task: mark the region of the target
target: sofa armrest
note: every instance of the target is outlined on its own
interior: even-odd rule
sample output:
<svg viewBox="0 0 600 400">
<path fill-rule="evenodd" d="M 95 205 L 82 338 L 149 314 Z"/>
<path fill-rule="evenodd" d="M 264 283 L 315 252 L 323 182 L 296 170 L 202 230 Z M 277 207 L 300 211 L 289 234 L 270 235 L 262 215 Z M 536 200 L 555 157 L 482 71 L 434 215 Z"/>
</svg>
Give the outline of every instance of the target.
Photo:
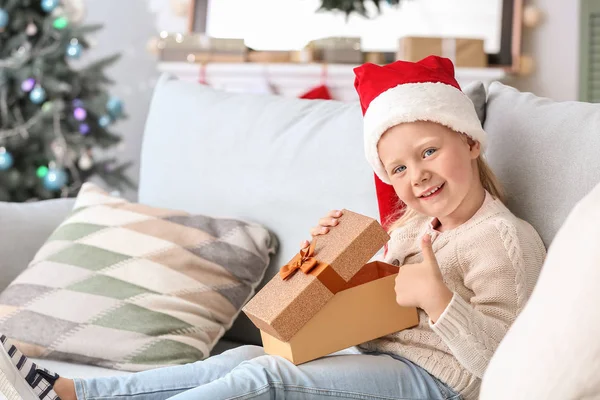
<svg viewBox="0 0 600 400">
<path fill-rule="evenodd" d="M 12 203 L 0 202 L 0 290 L 4 289 L 19 273 L 25 269 L 38 250 L 53 231 L 66 217 L 72 209 L 75 199 L 57 199 L 26 203 Z"/>
</svg>

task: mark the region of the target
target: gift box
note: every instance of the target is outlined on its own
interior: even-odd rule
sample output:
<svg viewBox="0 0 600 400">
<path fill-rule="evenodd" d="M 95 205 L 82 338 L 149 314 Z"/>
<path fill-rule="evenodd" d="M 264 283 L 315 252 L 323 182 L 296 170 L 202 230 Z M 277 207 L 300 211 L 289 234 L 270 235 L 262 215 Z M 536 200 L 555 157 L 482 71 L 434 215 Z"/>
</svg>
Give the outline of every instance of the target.
<svg viewBox="0 0 600 400">
<path fill-rule="evenodd" d="M 291 53 L 288 51 L 258 51 L 250 50 L 247 55 L 247 62 L 264 63 L 287 63 L 291 62 Z"/>
<path fill-rule="evenodd" d="M 246 56 L 238 53 L 218 53 L 199 51 L 190 51 L 166 49 L 159 52 L 159 60 L 165 62 L 178 62 L 201 63 L 242 63 L 246 62 Z"/>
<path fill-rule="evenodd" d="M 308 249 L 300 252 L 247 303 L 243 310 L 253 323 L 260 329 L 264 348 L 267 353 L 280 355 L 297 364 L 305 362 L 418 324 L 418 314 L 415 308 L 400 307 L 395 301 L 394 282 L 399 267 L 381 262 L 368 262 L 377 251 L 389 240 L 389 236 L 376 220 L 344 209 L 337 226 L 331 227 L 329 233 L 315 238 Z"/>
<path fill-rule="evenodd" d="M 361 50 L 361 37 L 328 37 L 311 41 L 301 51 L 291 52 L 291 58 L 293 62 L 305 62 L 348 63 L 355 64 L 363 63 L 364 56 Z"/>
<path fill-rule="evenodd" d="M 161 37 L 158 44 L 158 53 L 160 61 L 183 61 L 200 63 L 213 62 L 246 62 L 247 50 L 243 39 L 215 38 L 203 34 L 193 33 L 191 34 L 170 34 L 165 37 Z"/>
<path fill-rule="evenodd" d="M 350 49 L 335 49 L 337 48 L 328 49 L 326 48 L 317 52 L 316 60 L 332 64 L 359 64 L 363 63 L 364 59 L 364 55 L 360 50 Z"/>
<path fill-rule="evenodd" d="M 445 57 L 451 59 L 456 67 L 488 67 L 487 56 L 484 49 L 484 40 L 480 39 L 461 38 L 421 37 L 412 36 L 400 38 L 396 58 L 398 60 L 416 62 L 430 55 L 435 55 Z"/>
<path fill-rule="evenodd" d="M 296 51 L 290 51 L 290 61 L 294 63 L 312 63 L 316 61 L 314 57 L 314 53 L 312 49 L 306 48 Z"/>
</svg>

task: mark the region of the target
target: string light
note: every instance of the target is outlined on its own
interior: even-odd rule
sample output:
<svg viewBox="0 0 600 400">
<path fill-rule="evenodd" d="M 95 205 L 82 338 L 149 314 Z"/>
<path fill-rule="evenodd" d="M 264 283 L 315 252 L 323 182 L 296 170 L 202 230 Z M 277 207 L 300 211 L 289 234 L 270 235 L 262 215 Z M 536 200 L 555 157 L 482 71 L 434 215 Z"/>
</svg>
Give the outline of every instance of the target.
<svg viewBox="0 0 600 400">
<path fill-rule="evenodd" d="M 60 30 L 65 29 L 68 25 L 68 21 L 66 17 L 60 17 L 54 20 L 53 26 L 55 29 Z"/>
</svg>

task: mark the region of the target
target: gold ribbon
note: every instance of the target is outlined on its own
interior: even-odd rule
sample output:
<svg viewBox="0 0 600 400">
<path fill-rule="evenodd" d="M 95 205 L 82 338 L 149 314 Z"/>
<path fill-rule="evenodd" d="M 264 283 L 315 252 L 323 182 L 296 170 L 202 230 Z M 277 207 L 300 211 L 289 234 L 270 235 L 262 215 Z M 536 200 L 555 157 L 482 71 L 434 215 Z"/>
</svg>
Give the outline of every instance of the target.
<svg viewBox="0 0 600 400">
<path fill-rule="evenodd" d="M 313 258 L 316 244 L 316 240 L 313 240 L 310 245 L 307 249 L 301 249 L 299 253 L 287 264 L 283 266 L 280 270 L 280 275 L 284 280 L 290 277 L 299 269 L 307 274 L 315 267 L 320 263 L 314 257 Z"/>
<path fill-rule="evenodd" d="M 287 264 L 280 269 L 280 277 L 285 280 L 292 276 L 298 269 L 306 274 L 310 274 L 314 276 L 329 290 L 334 294 L 347 288 L 347 282 L 328 264 L 318 260 L 314 256 L 316 244 L 315 238 L 307 249 L 303 249 Z"/>
</svg>

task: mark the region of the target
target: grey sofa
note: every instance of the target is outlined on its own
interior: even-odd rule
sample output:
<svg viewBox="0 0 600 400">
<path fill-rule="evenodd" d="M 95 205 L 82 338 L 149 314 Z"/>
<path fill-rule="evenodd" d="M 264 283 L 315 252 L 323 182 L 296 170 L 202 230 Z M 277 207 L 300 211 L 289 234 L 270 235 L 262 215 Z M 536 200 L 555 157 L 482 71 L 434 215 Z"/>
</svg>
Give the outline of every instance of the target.
<svg viewBox="0 0 600 400">
<path fill-rule="evenodd" d="M 363 155 L 361 111 L 358 104 L 293 99 L 267 95 L 224 93 L 199 85 L 182 82 L 164 74 L 158 83 L 148 116 L 142 147 L 139 201 L 151 205 L 216 216 L 233 216 L 260 222 L 272 230 L 279 238 L 280 248 L 265 277 L 265 281 L 274 275 L 281 264 L 297 252 L 299 243 L 308 236 L 308 230 L 326 211 L 335 208 L 345 208 L 378 218 L 373 175 Z M 494 82 L 487 92 L 483 85 L 471 85 L 466 91 L 473 101 L 490 139 L 486 154 L 491 165 L 506 187 L 510 200 L 508 205 L 518 216 L 532 222 L 548 246 L 570 209 L 600 180 L 600 160 L 595 151 L 599 146 L 600 106 L 575 102 L 557 103 Z M 69 212 L 73 202 L 71 198 L 34 203 L 18 204 L 0 203 L 0 288 L 4 287 L 25 267 L 48 236 Z M 260 344 L 259 332 L 241 313 L 235 324 L 220 341 L 212 354 L 246 343 Z M 43 364 L 66 376 L 88 376 L 125 373 L 101 368 L 44 360 Z"/>
</svg>

